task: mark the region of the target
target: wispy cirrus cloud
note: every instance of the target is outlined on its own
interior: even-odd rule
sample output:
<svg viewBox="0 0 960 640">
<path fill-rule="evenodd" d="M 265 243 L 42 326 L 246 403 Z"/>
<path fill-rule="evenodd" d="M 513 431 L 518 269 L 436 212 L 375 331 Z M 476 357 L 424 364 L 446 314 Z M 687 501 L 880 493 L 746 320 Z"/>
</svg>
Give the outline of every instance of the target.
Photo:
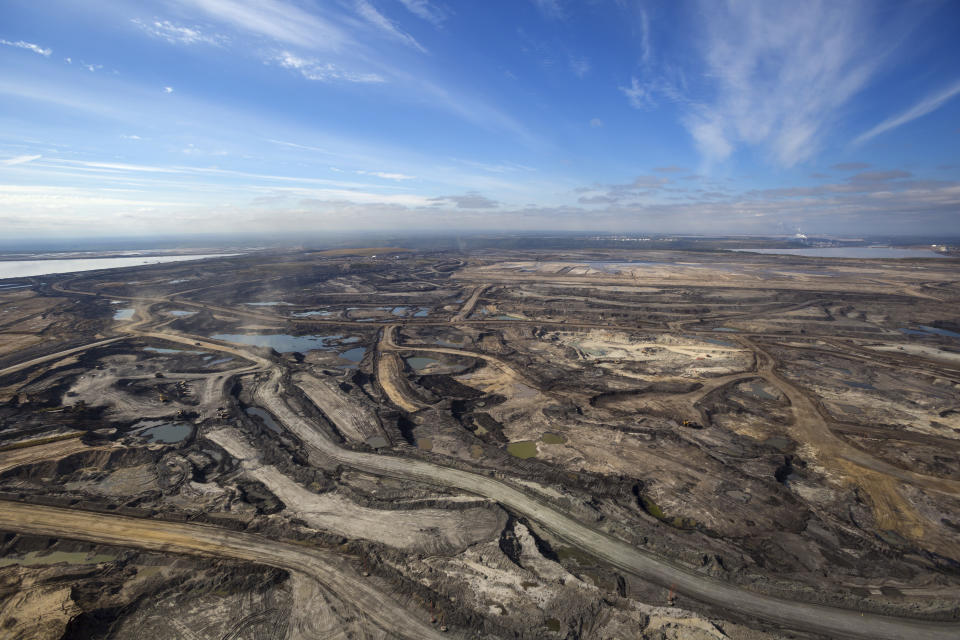
<svg viewBox="0 0 960 640">
<path fill-rule="evenodd" d="M 255 33 L 289 44 L 311 49 L 337 50 L 354 41 L 343 29 L 329 21 L 294 5 L 276 0 L 180 0 L 181 3 L 199 9 L 208 15 L 244 31 Z"/>
<path fill-rule="evenodd" d="M 646 11 L 641 8 L 639 12 L 640 27 L 641 33 L 641 59 L 644 65 L 649 65 L 652 58 L 652 46 L 650 30 L 650 24 L 649 17 Z"/>
<path fill-rule="evenodd" d="M 414 37 L 400 29 L 395 23 L 382 14 L 366 0 L 356 0 L 356 10 L 361 17 L 369 23 L 393 39 L 398 41 L 423 53 L 427 53 L 427 49 L 420 44 Z"/>
<path fill-rule="evenodd" d="M 432 3 L 428 0 L 398 0 L 403 6 L 413 14 L 439 27 L 447 18 L 450 11 L 446 8 Z"/>
<path fill-rule="evenodd" d="M 390 180 L 399 181 L 411 180 L 416 179 L 416 176 L 408 175 L 400 173 L 392 172 L 358 170 L 354 172 L 360 175 L 372 176 Z"/>
<path fill-rule="evenodd" d="M 25 49 L 46 57 L 49 57 L 52 53 L 52 49 L 48 48 L 44 48 L 36 44 L 21 40 L 17 41 L 11 41 L 3 39 L 0 39 L 0 45 L 3 45 L 18 48 Z"/>
<path fill-rule="evenodd" d="M 560 1 L 561 0 L 531 0 L 542 13 L 546 16 L 553 19 L 559 19 L 564 17 L 565 13 Z"/>
<path fill-rule="evenodd" d="M 346 70 L 330 62 L 324 62 L 310 58 L 304 58 L 288 51 L 284 51 L 269 57 L 267 62 L 275 64 L 283 68 L 293 70 L 309 80 L 324 82 L 379 83 L 386 81 L 383 77 L 375 73 L 360 73 Z"/>
<path fill-rule="evenodd" d="M 650 86 L 641 83 L 637 77 L 631 78 L 631 85 L 627 87 L 621 86 L 618 89 L 626 96 L 631 107 L 642 110 L 652 108 L 656 105 L 653 97 L 653 93 Z"/>
<path fill-rule="evenodd" d="M 184 44 L 188 45 L 197 44 L 221 45 L 227 41 L 227 37 L 213 33 L 206 33 L 198 27 L 189 27 L 177 25 L 165 20 L 144 21 L 139 19 L 132 19 L 131 22 L 144 32 L 156 38 L 162 39 L 171 44 Z"/>
<path fill-rule="evenodd" d="M 742 3 L 701 1 L 698 17 L 702 38 L 701 55 L 703 68 L 693 70 L 664 61 L 655 68 L 649 63 L 652 56 L 648 16 L 643 10 L 639 14 L 642 73 L 620 89 L 634 109 L 654 109 L 663 99 L 681 106 L 680 122 L 687 130 L 704 160 L 709 163 L 723 161 L 741 147 L 758 147 L 777 165 L 789 167 L 809 159 L 819 151 L 823 137 L 836 123 L 838 113 L 873 80 L 891 48 L 874 44 L 891 39 L 879 36 L 869 2 L 830 3 L 818 1 L 803 3 Z M 905 114 L 910 120 L 929 107 L 936 108 L 960 89 L 946 97 L 937 95 Z M 694 92 L 687 88 L 688 71 L 700 80 Z M 903 123 L 900 117 L 877 126 L 893 127 Z"/>
<path fill-rule="evenodd" d="M 714 98 L 695 105 L 683 121 L 699 149 L 708 161 L 723 161 L 740 145 L 762 146 L 777 164 L 790 167 L 811 157 L 818 149 L 821 137 L 833 123 L 834 114 L 867 85 L 879 67 L 884 52 L 871 45 L 873 39 L 862 35 L 870 30 L 870 22 L 861 3 L 709 3 L 702 4 L 705 36 L 703 54 L 708 76 L 714 83 Z"/>
<path fill-rule="evenodd" d="M 570 55 L 569 60 L 570 68 L 574 75 L 579 78 L 584 78 L 590 71 L 592 67 L 589 61 L 586 57 Z"/>
<path fill-rule="evenodd" d="M 924 116 L 940 108 L 950 100 L 960 93 L 960 81 L 956 81 L 940 91 L 926 97 L 910 108 L 898 115 L 887 119 L 860 135 L 853 141 L 853 145 L 860 145 L 879 135 L 899 127 Z"/>
<path fill-rule="evenodd" d="M 43 156 L 38 154 L 39 155 L 22 155 L 2 160 L 0 160 L 0 165 L 6 166 L 10 166 L 28 163 L 41 158 Z"/>
</svg>

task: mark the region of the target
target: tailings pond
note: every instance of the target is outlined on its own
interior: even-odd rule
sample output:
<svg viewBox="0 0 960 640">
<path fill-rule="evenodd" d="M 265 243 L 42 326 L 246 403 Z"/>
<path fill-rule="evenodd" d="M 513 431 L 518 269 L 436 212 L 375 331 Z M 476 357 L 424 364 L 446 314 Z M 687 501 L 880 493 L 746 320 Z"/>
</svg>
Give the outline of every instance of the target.
<svg viewBox="0 0 960 640">
<path fill-rule="evenodd" d="M 234 256 L 240 254 L 205 254 L 201 255 L 151 256 L 100 258 L 23 260 L 0 261 L 0 279 L 45 275 L 147 265 Z"/>
</svg>

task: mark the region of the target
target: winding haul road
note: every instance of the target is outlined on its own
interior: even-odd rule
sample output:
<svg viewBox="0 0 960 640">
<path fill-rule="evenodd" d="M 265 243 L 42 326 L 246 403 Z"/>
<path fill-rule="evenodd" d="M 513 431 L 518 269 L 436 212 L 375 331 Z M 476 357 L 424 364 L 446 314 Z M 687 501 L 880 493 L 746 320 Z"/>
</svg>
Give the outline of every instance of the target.
<svg viewBox="0 0 960 640">
<path fill-rule="evenodd" d="M 320 428 L 291 408 L 285 400 L 283 370 L 271 362 L 244 352 L 244 357 L 258 364 L 235 372 L 270 371 L 270 377 L 256 388 L 257 401 L 274 413 L 281 423 L 311 448 L 341 464 L 374 474 L 454 488 L 488 498 L 533 520 L 561 538 L 628 573 L 665 586 L 673 586 L 678 593 L 747 618 L 761 619 L 791 629 L 813 632 L 836 638 L 891 640 L 918 638 L 933 640 L 956 640 L 960 635 L 960 625 L 877 615 L 777 598 L 740 588 L 658 558 L 577 520 L 529 494 L 495 478 L 418 460 L 344 450 L 328 439 Z M 135 519 L 0 501 L 0 528 L 4 529 L 166 551 L 220 556 L 258 562 L 301 572 L 305 570 L 360 605 L 380 625 L 411 637 L 438 637 L 437 632 L 391 602 L 374 589 L 331 568 L 317 552 L 255 536 L 208 527 Z M 191 344 L 236 354 L 239 350 L 192 336 L 135 330 L 131 334 Z M 63 352 L 0 371 L 0 375 L 69 354 Z M 83 348 L 68 350 L 74 354 Z M 80 293 L 61 289 L 65 293 Z"/>
</svg>

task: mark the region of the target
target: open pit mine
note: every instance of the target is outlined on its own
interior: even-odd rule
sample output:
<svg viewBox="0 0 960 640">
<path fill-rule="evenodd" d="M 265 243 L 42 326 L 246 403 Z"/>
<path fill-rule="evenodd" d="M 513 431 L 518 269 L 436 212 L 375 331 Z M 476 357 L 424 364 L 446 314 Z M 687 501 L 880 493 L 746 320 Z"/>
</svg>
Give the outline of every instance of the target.
<svg viewBox="0 0 960 640">
<path fill-rule="evenodd" d="M 960 633 L 960 265 L 957 259 L 843 259 L 712 251 L 419 251 L 382 247 L 362 250 L 280 251 L 0 281 L 0 637 L 11 639 L 109 638 L 194 639 L 690 639 L 957 639 Z"/>
</svg>

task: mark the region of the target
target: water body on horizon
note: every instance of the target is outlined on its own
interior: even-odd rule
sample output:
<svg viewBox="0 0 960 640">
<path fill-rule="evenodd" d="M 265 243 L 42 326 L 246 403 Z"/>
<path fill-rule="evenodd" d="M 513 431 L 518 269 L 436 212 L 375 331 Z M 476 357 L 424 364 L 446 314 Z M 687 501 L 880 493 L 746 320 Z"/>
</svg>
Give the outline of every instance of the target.
<svg viewBox="0 0 960 640">
<path fill-rule="evenodd" d="M 95 258 L 23 260 L 0 261 L 0 280 L 10 278 L 27 277 L 45 275 L 137 266 L 235 256 L 241 254 L 232 253 L 226 254 L 177 255 L 173 256 L 150 256 Z"/>
<path fill-rule="evenodd" d="M 740 249 L 736 251 L 766 254 L 776 254 L 815 257 L 862 258 L 943 258 L 949 257 L 928 249 L 911 249 L 887 247 L 817 247 L 815 248 L 787 249 L 774 248 L 760 249 Z"/>
</svg>

